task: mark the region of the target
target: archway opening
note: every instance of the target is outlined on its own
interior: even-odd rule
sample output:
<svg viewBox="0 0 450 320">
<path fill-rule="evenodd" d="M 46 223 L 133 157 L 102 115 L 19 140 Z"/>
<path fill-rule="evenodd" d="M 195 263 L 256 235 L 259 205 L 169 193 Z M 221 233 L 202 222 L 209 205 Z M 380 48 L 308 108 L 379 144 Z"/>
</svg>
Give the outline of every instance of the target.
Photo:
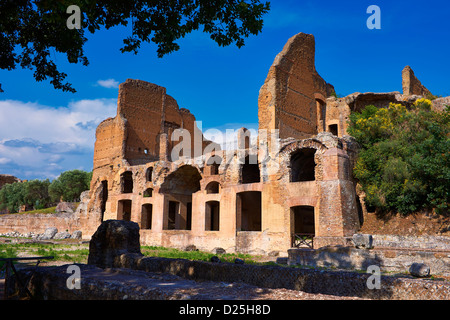
<svg viewBox="0 0 450 320">
<path fill-rule="evenodd" d="M 291 207 L 292 221 L 291 233 L 292 239 L 292 247 L 302 247 L 304 246 L 312 248 L 313 246 L 313 239 L 315 235 L 315 222 L 314 207 L 310 206 L 297 206 Z"/>
<path fill-rule="evenodd" d="M 207 201 L 205 205 L 205 231 L 219 231 L 220 215 L 220 202 L 218 201 Z"/>
<path fill-rule="evenodd" d="M 130 221 L 131 219 L 132 201 L 130 200 L 119 200 L 118 202 L 117 215 L 117 219 L 119 220 Z"/>
<path fill-rule="evenodd" d="M 104 219 L 104 214 L 106 210 L 106 204 L 108 200 L 108 184 L 107 180 L 103 180 L 101 183 L 100 201 L 101 217 L 101 221 L 105 220 Z"/>
<path fill-rule="evenodd" d="M 207 194 L 218 194 L 220 190 L 220 186 L 219 182 L 213 181 L 207 185 L 205 189 Z"/>
<path fill-rule="evenodd" d="M 152 223 L 152 204 L 144 204 L 143 206 L 142 204 L 141 217 L 141 229 L 151 229 Z"/>
<path fill-rule="evenodd" d="M 126 171 L 121 174 L 121 180 L 120 178 L 121 184 L 121 193 L 132 193 L 133 191 L 133 181 L 132 172 L 130 171 Z"/>
<path fill-rule="evenodd" d="M 260 181 L 260 172 L 259 165 L 256 160 L 256 156 L 252 157 L 248 156 L 245 159 L 244 163 L 242 166 L 241 176 L 243 185 L 244 184 L 255 183 L 259 183 Z"/>
<path fill-rule="evenodd" d="M 309 148 L 305 148 L 294 152 L 291 154 L 290 163 L 291 172 L 290 177 L 290 182 L 309 181 L 315 181 L 315 155 L 316 149 Z"/>
<path fill-rule="evenodd" d="M 218 175 L 219 173 L 219 168 L 222 161 L 222 158 L 216 155 L 214 155 L 209 158 L 206 164 L 207 170 L 207 172 L 206 173 L 210 175 Z"/>
<path fill-rule="evenodd" d="M 248 191 L 244 192 L 237 193 L 236 206 L 237 204 L 236 213 L 236 221 L 237 225 L 236 227 L 237 231 L 261 231 L 262 227 L 262 217 L 261 192 L 257 191 Z"/>
<path fill-rule="evenodd" d="M 153 167 L 150 167 L 146 169 L 146 175 L 145 173 L 146 179 L 147 182 L 151 182 L 152 180 L 153 171 Z"/>
<path fill-rule="evenodd" d="M 166 194 L 166 202 L 164 214 L 164 229 L 169 230 L 191 230 L 192 220 L 192 195 L 200 190 L 200 180 L 203 178 L 195 167 L 188 165 L 183 165 L 175 171 L 168 175 L 161 186 L 160 192 Z"/>
</svg>

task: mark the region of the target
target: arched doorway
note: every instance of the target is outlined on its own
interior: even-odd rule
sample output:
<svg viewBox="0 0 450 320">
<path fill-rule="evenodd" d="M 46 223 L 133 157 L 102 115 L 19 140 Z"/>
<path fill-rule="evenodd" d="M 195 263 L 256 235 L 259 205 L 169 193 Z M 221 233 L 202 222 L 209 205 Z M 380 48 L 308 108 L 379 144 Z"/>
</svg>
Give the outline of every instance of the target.
<svg viewBox="0 0 450 320">
<path fill-rule="evenodd" d="M 196 192 L 200 190 L 200 181 L 202 178 L 197 168 L 189 165 L 184 165 L 168 175 L 161 186 L 160 192 L 165 194 L 164 216 L 163 229 L 168 230 L 190 230 L 192 222 L 192 195 Z"/>
</svg>

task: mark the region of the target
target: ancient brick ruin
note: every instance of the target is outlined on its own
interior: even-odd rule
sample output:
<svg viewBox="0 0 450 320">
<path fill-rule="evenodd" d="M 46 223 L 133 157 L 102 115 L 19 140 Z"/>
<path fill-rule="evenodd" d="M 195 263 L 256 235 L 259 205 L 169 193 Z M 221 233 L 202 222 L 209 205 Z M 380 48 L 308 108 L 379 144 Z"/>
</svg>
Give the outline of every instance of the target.
<svg viewBox="0 0 450 320">
<path fill-rule="evenodd" d="M 65 222 L 60 228 L 82 230 L 84 239 L 92 236 L 102 221 L 113 219 L 133 221 L 139 223 L 141 244 L 183 248 L 193 245 L 202 250 L 212 250 L 219 247 L 229 252 L 268 253 L 285 252 L 301 239 L 312 238 L 315 249 L 330 244 L 346 244 L 346 239 L 359 231 L 361 211 L 364 210 L 363 195 L 358 192 L 351 172 L 357 153 L 357 144 L 346 134 L 350 112 L 360 110 L 370 104 L 385 108 L 392 102 L 410 105 L 420 97 L 431 94 L 420 82 L 408 66 L 402 72 L 403 92 L 373 93 L 356 93 L 336 99 L 333 86 L 327 83 L 315 70 L 315 40 L 313 36 L 301 33 L 289 39 L 282 51 L 277 55 L 259 92 L 258 107 L 259 130 L 256 144 L 251 144 L 250 131 L 243 128 L 238 133 L 238 146 L 232 150 L 221 150 L 218 145 L 205 139 L 197 126 L 195 117 L 186 109 L 179 107 L 175 99 L 166 93 L 166 88 L 140 80 L 128 80 L 119 86 L 117 115 L 102 122 L 97 128 L 93 164 L 93 177 L 90 190 L 70 223 Z M 433 104 L 437 109 L 450 102 L 448 97 L 434 100 Z M 189 150 L 183 149 L 179 157 L 174 160 L 173 155 L 181 143 L 190 146 Z M 23 218 L 19 228 L 27 229 Z"/>
<path fill-rule="evenodd" d="M 420 96 L 429 94 L 408 66 L 403 72 L 403 95 L 399 92 L 381 93 L 356 93 L 343 98 L 333 97 L 334 87 L 321 78 L 315 69 L 315 41 L 313 36 L 301 33 L 290 39 L 276 58 L 260 91 L 258 103 L 259 133 L 256 146 L 249 146 L 249 131 L 244 128 L 240 131 L 241 142 L 235 150 L 224 150 L 204 139 L 195 122 L 195 118 L 189 111 L 178 106 L 176 100 L 167 94 L 164 87 L 138 80 L 128 80 L 120 85 L 117 116 L 104 121 L 97 127 L 95 147 L 93 176 L 85 226 L 91 235 L 101 222 L 108 219 L 132 220 L 140 225 L 141 244 L 184 248 L 190 244 L 206 251 L 220 247 L 230 252 L 236 251 L 258 253 L 285 252 L 294 245 L 295 233 L 314 237 L 315 248 L 330 244 L 344 244 L 344 239 L 359 231 L 361 207 L 351 172 L 358 147 L 346 133 L 349 114 L 370 104 L 385 108 L 391 101 L 409 106 Z M 191 137 L 201 137 L 200 153 L 192 138 L 190 154 L 184 154 L 178 159 L 172 159 L 171 154 L 177 143 L 170 138 L 177 129 L 187 130 Z"/>
</svg>

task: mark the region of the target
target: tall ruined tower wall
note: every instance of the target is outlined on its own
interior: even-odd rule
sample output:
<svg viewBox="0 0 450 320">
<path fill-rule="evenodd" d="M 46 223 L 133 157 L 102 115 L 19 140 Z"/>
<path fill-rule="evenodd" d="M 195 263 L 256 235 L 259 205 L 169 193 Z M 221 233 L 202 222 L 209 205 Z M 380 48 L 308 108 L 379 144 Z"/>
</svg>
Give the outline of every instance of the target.
<svg viewBox="0 0 450 320">
<path fill-rule="evenodd" d="M 325 82 L 315 70 L 315 40 L 313 35 L 299 33 L 288 40 L 282 51 L 276 57 L 263 86 L 260 90 L 258 103 L 259 129 L 278 129 L 282 139 L 290 137 L 298 139 L 308 138 L 318 133 L 317 129 L 320 107 L 325 105 L 325 100 L 334 90 L 333 86 Z"/>
</svg>

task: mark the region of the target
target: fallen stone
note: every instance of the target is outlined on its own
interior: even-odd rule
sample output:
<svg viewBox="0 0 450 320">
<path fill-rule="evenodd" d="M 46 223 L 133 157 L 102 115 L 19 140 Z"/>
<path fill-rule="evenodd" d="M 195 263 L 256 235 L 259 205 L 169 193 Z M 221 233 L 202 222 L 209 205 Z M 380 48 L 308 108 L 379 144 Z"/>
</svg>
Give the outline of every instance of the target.
<svg viewBox="0 0 450 320">
<path fill-rule="evenodd" d="M 194 251 L 198 251 L 197 247 L 194 245 L 189 245 L 183 250 L 187 252 Z"/>
<path fill-rule="evenodd" d="M 212 252 L 212 253 L 217 254 L 226 254 L 226 250 L 220 247 L 217 247 L 213 249 Z"/>
<path fill-rule="evenodd" d="M 212 256 L 214 257 L 211 257 L 210 261 L 214 263 L 219 263 L 222 261 L 216 256 Z"/>
<path fill-rule="evenodd" d="M 71 237 L 71 234 L 67 232 L 59 232 L 55 234 L 53 238 L 54 239 L 60 240 L 61 239 L 67 239 Z"/>
<path fill-rule="evenodd" d="M 288 257 L 279 257 L 276 259 L 276 263 L 279 264 L 287 265 L 288 263 Z"/>
<path fill-rule="evenodd" d="M 47 228 L 44 233 L 38 236 L 38 240 L 48 240 L 53 239 L 54 236 L 58 233 L 58 229 L 54 227 L 50 227 L 52 228 Z"/>
<path fill-rule="evenodd" d="M 371 249 L 373 248 L 373 239 L 372 235 L 368 234 L 354 234 L 352 238 L 354 244 L 356 248 Z"/>
<path fill-rule="evenodd" d="M 71 236 L 72 239 L 82 239 L 82 231 L 78 230 L 77 230 L 73 232 Z"/>
<path fill-rule="evenodd" d="M 58 213 L 71 213 L 75 212 L 76 208 L 76 204 L 71 202 L 60 202 L 56 207 L 55 211 Z"/>
<path fill-rule="evenodd" d="M 119 220 L 107 220 L 102 223 L 92 237 L 90 241 L 89 248 L 88 264 L 95 265 L 101 268 L 113 267 L 115 260 L 124 254 L 137 254 L 142 256 L 140 249 L 139 225 L 135 222 Z"/>
<path fill-rule="evenodd" d="M 278 257 L 279 255 L 279 251 L 270 251 L 268 254 L 269 257 Z"/>
<path fill-rule="evenodd" d="M 414 263 L 410 266 L 409 271 L 409 273 L 413 276 L 422 278 L 431 276 L 430 275 L 430 267 L 427 265 L 423 263 Z"/>
</svg>

